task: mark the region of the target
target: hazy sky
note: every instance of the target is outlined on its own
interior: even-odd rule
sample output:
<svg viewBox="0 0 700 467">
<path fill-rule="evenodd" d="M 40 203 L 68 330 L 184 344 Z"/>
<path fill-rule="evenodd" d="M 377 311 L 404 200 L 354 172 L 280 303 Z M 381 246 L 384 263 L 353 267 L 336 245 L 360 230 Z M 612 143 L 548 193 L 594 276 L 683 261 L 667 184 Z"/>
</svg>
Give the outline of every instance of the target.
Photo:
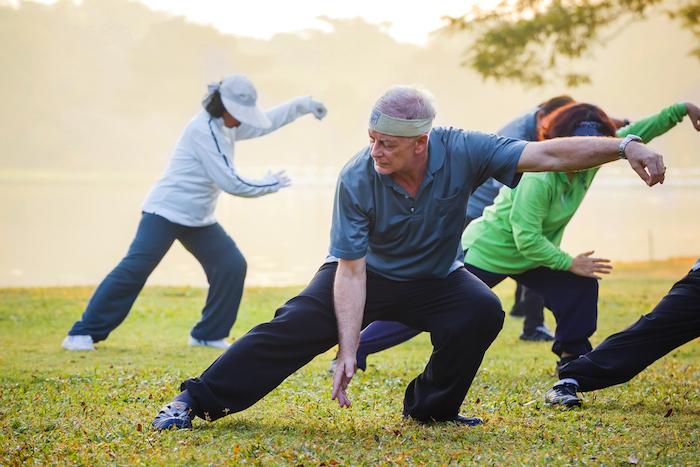
<svg viewBox="0 0 700 467">
<path fill-rule="evenodd" d="M 441 18 L 447 15 L 458 16 L 464 14 L 472 5 L 479 4 L 483 7 L 496 4 L 498 0 L 433 0 L 429 6 L 427 2 L 407 2 L 403 0 L 354 0 L 350 1 L 304 0 L 286 1 L 272 0 L 239 1 L 233 0 L 137 0 L 153 9 L 187 17 L 192 22 L 211 25 L 222 32 L 265 39 L 269 38 L 276 33 L 300 31 L 307 29 L 318 29 L 328 31 L 330 26 L 317 18 L 323 15 L 332 18 L 347 18 L 360 17 L 373 24 L 386 24 L 386 31 L 397 41 L 425 45 L 430 32 L 440 28 L 443 24 Z M 56 0 L 38 0 L 42 3 L 55 3 Z M 9 0 L 13 4 L 18 4 L 20 0 Z"/>
<path fill-rule="evenodd" d="M 239 12 L 231 6 L 242 2 L 135 0 L 61 0 L 61 6 L 33 4 L 13 10 L 7 7 L 11 0 L 0 0 L 0 43 L 9 44 L 0 55 L 0 97 L 4 104 L 0 115 L 0 245 L 0 286 L 95 284 L 120 260 L 134 235 L 142 201 L 167 164 L 173 146 L 188 119 L 196 112 L 207 81 L 231 72 L 247 73 L 258 86 L 263 106 L 271 106 L 297 95 L 311 94 L 327 103 L 329 115 L 322 123 L 307 117 L 271 135 L 237 145 L 236 163 L 241 173 L 255 178 L 269 169 L 286 169 L 295 183 L 287 191 L 254 200 L 222 195 L 216 216 L 245 254 L 249 265 L 247 284 L 302 284 L 312 276 L 327 250 L 335 177 L 342 166 L 366 141 L 366 116 L 378 94 L 393 83 L 421 83 L 436 94 L 439 124 L 492 131 L 549 96 L 570 92 L 579 100 L 601 104 L 610 114 L 638 119 L 678 101 L 700 102 L 700 61 L 688 54 L 694 38 L 663 16 L 634 24 L 570 67 L 591 74 L 592 83 L 573 90 L 554 85 L 538 89 L 482 80 L 474 71 L 459 65 L 461 53 L 468 43 L 464 37 L 433 37 L 428 48 L 417 45 L 428 38 L 428 31 L 440 25 L 440 15 L 464 13 L 469 7 L 465 0 L 444 2 L 423 11 L 411 5 L 391 11 L 392 1 L 376 2 L 384 8 L 364 2 L 296 1 L 292 11 L 280 11 L 286 2 L 262 0 L 246 3 Z M 602 257 L 628 260 L 697 254 L 700 217 L 695 215 L 700 194 L 700 138 L 687 121 L 652 143 L 670 165 L 666 184 L 648 190 L 622 161 L 604 168 L 564 237 L 564 248 L 573 254 L 593 249 Z M 206 278 L 197 262 L 177 244 L 151 278 L 149 283 L 206 285 Z M 267 38 L 276 32 L 313 29 L 324 14 L 335 29 Z M 395 29 L 380 25 L 390 19 Z M 282 16 L 285 24 L 270 22 Z"/>
</svg>

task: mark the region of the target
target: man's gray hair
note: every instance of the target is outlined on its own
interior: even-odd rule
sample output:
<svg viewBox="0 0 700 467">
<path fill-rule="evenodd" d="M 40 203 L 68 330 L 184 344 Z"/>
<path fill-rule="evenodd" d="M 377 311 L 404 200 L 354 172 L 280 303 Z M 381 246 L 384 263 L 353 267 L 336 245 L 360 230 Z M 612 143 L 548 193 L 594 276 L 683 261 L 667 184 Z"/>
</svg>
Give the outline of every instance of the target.
<svg viewBox="0 0 700 467">
<path fill-rule="evenodd" d="M 416 86 L 400 85 L 396 85 L 387 90 L 377 101 L 374 106 L 374 109 L 388 116 L 403 119 L 416 120 L 429 119 L 433 119 L 436 114 L 434 103 L 434 98 L 430 92 L 422 88 Z"/>
</svg>

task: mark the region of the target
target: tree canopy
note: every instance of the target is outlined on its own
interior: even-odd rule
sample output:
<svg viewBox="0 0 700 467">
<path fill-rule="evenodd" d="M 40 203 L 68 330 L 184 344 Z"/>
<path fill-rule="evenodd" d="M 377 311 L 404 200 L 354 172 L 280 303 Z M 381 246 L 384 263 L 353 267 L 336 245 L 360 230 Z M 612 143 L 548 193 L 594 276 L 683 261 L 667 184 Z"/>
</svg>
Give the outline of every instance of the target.
<svg viewBox="0 0 700 467">
<path fill-rule="evenodd" d="M 603 44 L 632 23 L 659 15 L 664 15 L 679 23 L 681 27 L 691 32 L 696 41 L 691 47 L 690 54 L 700 60 L 700 0 L 503 0 L 495 8 L 486 10 L 475 7 L 462 17 L 446 17 L 447 25 L 442 29 L 449 33 L 471 33 L 472 41 L 465 51 L 464 65 L 473 68 L 483 77 L 500 81 L 515 81 L 530 86 L 538 86 L 554 82 L 561 82 L 572 87 L 591 81 L 588 75 L 573 70 L 571 65 L 573 61 L 593 52 L 596 46 Z"/>
</svg>

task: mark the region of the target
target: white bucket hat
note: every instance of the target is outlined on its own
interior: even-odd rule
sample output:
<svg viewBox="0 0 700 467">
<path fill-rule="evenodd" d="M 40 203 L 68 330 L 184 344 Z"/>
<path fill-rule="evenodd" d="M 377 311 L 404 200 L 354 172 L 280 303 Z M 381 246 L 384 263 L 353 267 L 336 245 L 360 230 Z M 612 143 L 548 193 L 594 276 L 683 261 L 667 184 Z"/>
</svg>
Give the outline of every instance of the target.
<svg viewBox="0 0 700 467">
<path fill-rule="evenodd" d="M 226 77 L 218 83 L 210 83 L 208 86 L 208 92 L 202 103 L 205 108 L 215 91 L 219 91 L 223 105 L 228 113 L 236 119 L 245 124 L 258 128 L 269 128 L 273 125 L 270 120 L 264 112 L 256 105 L 257 97 L 257 93 L 255 88 L 251 81 L 246 77 L 242 75 L 231 75 Z"/>
</svg>

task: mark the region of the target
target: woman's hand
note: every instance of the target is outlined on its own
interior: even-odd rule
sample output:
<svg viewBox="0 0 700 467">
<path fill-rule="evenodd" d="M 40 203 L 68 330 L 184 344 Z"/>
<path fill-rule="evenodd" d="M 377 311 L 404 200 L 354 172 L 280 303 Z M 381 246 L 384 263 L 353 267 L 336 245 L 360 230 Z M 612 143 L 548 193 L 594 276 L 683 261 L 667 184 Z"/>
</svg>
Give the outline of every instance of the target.
<svg viewBox="0 0 700 467">
<path fill-rule="evenodd" d="M 609 259 L 590 257 L 595 251 L 588 251 L 575 257 L 568 271 L 581 276 L 594 278 L 597 279 L 602 279 L 598 274 L 609 274 L 612 269 L 612 266 Z"/>
<path fill-rule="evenodd" d="M 692 124 L 697 131 L 700 131 L 700 108 L 697 106 L 689 102 L 686 102 L 685 105 L 687 113 L 690 119 Z"/>
</svg>

